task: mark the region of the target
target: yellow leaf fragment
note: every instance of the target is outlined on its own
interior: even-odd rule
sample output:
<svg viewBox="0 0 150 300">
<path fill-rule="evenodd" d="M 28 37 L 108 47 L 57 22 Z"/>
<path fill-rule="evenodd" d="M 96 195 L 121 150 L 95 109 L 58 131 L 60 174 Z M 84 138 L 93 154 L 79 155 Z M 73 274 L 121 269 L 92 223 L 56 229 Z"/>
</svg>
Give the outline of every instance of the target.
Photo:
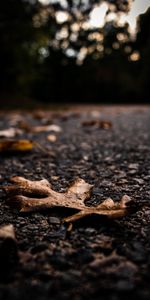
<svg viewBox="0 0 150 300">
<path fill-rule="evenodd" d="M 33 142 L 29 140 L 21 139 L 23 140 L 4 140 L 0 141 L 0 152 L 24 152 L 32 150 L 34 145 L 34 142 Z"/>
<path fill-rule="evenodd" d="M 90 198 L 93 186 L 89 184 L 82 179 L 78 178 L 73 183 L 64 193 L 60 193 L 53 190 L 50 183 L 45 179 L 38 181 L 33 181 L 20 177 L 15 177 L 11 178 L 12 185 L 9 185 L 1 187 L 10 196 L 7 202 L 10 206 L 18 208 L 21 212 L 32 212 L 32 211 L 55 207 L 60 207 L 71 208 L 77 210 L 78 212 L 64 219 L 65 222 L 73 222 L 86 216 L 91 215 L 104 215 L 110 218 L 116 218 L 125 216 L 130 211 L 130 207 L 128 205 L 131 201 L 130 197 L 126 195 L 123 196 L 119 202 L 115 202 L 110 198 L 108 198 L 96 207 L 90 206 L 85 206 L 85 200 Z"/>
</svg>

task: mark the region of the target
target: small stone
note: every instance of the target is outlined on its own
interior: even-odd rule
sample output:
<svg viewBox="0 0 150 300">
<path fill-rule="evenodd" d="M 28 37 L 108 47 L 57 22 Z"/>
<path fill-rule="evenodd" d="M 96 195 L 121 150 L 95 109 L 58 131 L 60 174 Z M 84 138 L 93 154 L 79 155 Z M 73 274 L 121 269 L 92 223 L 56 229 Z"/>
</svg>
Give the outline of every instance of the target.
<svg viewBox="0 0 150 300">
<path fill-rule="evenodd" d="M 59 180 L 59 176 L 51 176 L 51 179 L 55 181 Z"/>
<path fill-rule="evenodd" d="M 137 182 L 137 183 L 142 185 L 143 183 L 144 185 L 144 180 L 139 178 L 134 178 L 133 180 Z"/>
<path fill-rule="evenodd" d="M 137 173 L 137 170 L 135 169 L 131 169 L 128 173 L 129 175 L 133 175 Z"/>
<path fill-rule="evenodd" d="M 54 142 L 58 139 L 57 138 L 55 135 L 51 135 L 51 134 L 47 136 L 47 140 L 51 142 Z"/>
<path fill-rule="evenodd" d="M 60 224 L 60 219 L 56 217 L 49 217 L 48 221 L 49 221 L 50 224 Z"/>
<path fill-rule="evenodd" d="M 89 157 L 86 155 L 84 155 L 83 158 L 85 161 L 88 161 Z"/>
<path fill-rule="evenodd" d="M 149 181 L 150 179 L 150 175 L 146 175 L 148 176 L 144 176 L 144 180 Z"/>
<path fill-rule="evenodd" d="M 95 233 L 97 231 L 93 228 L 87 228 L 85 231 L 85 232 L 87 235 L 91 235 Z"/>
<path fill-rule="evenodd" d="M 138 163 L 132 163 L 128 165 L 128 168 L 131 169 L 138 169 L 139 165 Z"/>
</svg>

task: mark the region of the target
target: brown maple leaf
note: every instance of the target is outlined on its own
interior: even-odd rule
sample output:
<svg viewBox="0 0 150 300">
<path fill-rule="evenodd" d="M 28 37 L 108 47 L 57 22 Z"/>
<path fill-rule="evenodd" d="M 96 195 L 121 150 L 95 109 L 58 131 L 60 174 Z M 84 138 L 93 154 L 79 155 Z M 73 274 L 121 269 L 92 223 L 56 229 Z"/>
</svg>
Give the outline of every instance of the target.
<svg viewBox="0 0 150 300">
<path fill-rule="evenodd" d="M 79 178 L 75 180 L 73 184 L 69 186 L 66 192 L 62 193 L 57 192 L 53 190 L 50 183 L 45 179 L 38 181 L 34 181 L 28 180 L 22 177 L 17 177 L 17 176 L 10 179 L 13 184 L 1 187 L 10 196 L 7 202 L 10 206 L 19 208 L 20 212 L 32 212 L 32 211 L 55 207 L 61 207 L 70 208 L 80 211 L 64 219 L 65 222 L 72 222 L 82 218 L 86 216 L 95 214 L 98 215 L 105 215 L 110 218 L 124 217 L 130 210 L 130 208 L 128 205 L 131 201 L 130 196 L 124 195 L 119 202 L 115 202 L 109 197 L 96 207 L 90 206 L 85 206 L 85 200 L 90 198 L 93 186 L 87 183 L 82 179 Z"/>
</svg>

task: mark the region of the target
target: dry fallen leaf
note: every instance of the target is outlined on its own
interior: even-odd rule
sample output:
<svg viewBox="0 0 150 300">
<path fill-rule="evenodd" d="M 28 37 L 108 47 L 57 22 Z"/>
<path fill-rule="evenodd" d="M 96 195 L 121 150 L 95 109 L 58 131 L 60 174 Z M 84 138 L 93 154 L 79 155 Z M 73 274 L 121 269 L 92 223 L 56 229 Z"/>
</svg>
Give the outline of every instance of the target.
<svg viewBox="0 0 150 300">
<path fill-rule="evenodd" d="M 57 125 L 53 124 L 49 125 L 43 125 L 35 126 L 31 126 L 27 123 L 25 121 L 21 121 L 19 124 L 19 128 L 27 132 L 35 133 L 48 132 L 58 132 L 58 133 L 62 131 L 61 127 Z"/>
<path fill-rule="evenodd" d="M 31 127 L 31 132 L 35 133 L 46 132 L 52 131 L 55 132 L 61 132 L 62 130 L 60 126 L 53 124 L 51 125 L 44 125 Z"/>
<path fill-rule="evenodd" d="M 32 150 L 34 145 L 34 142 L 33 142 L 29 140 L 22 139 L 20 140 L 4 140 L 0 141 L 0 152 L 24 152 Z"/>
<path fill-rule="evenodd" d="M 15 235 L 14 226 L 11 224 L 7 225 L 4 225 L 0 227 L 0 239 L 8 239 L 15 240 Z"/>
<path fill-rule="evenodd" d="M 89 127 L 93 126 L 97 128 L 106 129 L 108 129 L 112 127 L 112 123 L 109 121 L 104 120 L 100 120 L 94 119 L 95 120 L 90 120 L 84 121 L 82 122 L 82 126 L 88 126 L 86 127 L 90 126 Z"/>
<path fill-rule="evenodd" d="M 19 134 L 23 133 L 22 132 L 20 129 L 14 128 L 7 128 L 9 129 L 1 130 L 0 131 L 0 137 L 8 138 L 12 138 Z"/>
<path fill-rule="evenodd" d="M 87 183 L 82 179 L 79 178 L 75 180 L 73 184 L 68 188 L 66 192 L 62 193 L 57 192 L 53 190 L 50 183 L 45 179 L 38 181 L 34 181 L 28 180 L 22 177 L 16 177 L 11 178 L 12 185 L 9 185 L 1 187 L 10 197 L 7 202 L 10 206 L 19 208 L 20 212 L 30 212 L 43 209 L 55 207 L 62 207 L 75 209 L 79 211 L 73 215 L 64 219 L 65 222 L 72 222 L 82 218 L 86 216 L 95 214 L 100 215 L 105 215 L 110 218 L 115 218 L 125 216 L 129 211 L 129 207 L 126 205 L 131 201 L 130 196 L 124 195 L 119 202 L 114 202 L 110 197 L 97 206 L 96 207 L 90 206 L 90 207 L 85 205 L 84 201 L 90 197 L 93 186 Z"/>
</svg>

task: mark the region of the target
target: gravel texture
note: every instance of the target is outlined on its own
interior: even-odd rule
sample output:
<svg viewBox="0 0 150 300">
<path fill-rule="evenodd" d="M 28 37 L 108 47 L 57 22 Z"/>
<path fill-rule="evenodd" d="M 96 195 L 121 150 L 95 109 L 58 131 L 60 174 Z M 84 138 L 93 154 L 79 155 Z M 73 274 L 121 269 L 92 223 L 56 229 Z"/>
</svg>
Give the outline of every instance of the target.
<svg viewBox="0 0 150 300">
<path fill-rule="evenodd" d="M 87 201 L 87 205 L 96 205 L 102 202 L 107 196 L 116 201 L 120 200 L 122 195 L 127 194 L 133 199 L 137 208 L 135 212 L 123 218 L 111 221 L 106 218 L 98 216 L 78 221 L 69 233 L 61 220 L 71 212 L 66 209 L 53 209 L 24 215 L 6 205 L 6 197 L 4 192 L 0 191 L 0 225 L 13 224 L 16 232 L 16 245 L 9 243 L 3 248 L 4 241 L 0 239 L 0 300 L 28 300 L 32 299 L 41 300 L 65 300 L 69 299 L 76 300 L 87 299 L 108 300 L 133 299 L 150 300 L 150 292 L 150 183 L 150 107 L 91 107 L 74 108 L 58 112 L 48 112 L 36 111 L 31 113 L 27 112 L 0 112 L 0 130 L 12 127 L 19 127 L 23 122 L 31 126 L 56 124 L 61 127 L 62 132 L 49 132 L 35 133 L 22 131 L 24 132 L 16 138 L 28 138 L 40 144 L 44 150 L 36 148 L 26 154 L 18 153 L 2 153 L 0 159 L 0 185 L 8 184 L 10 176 L 18 175 L 34 180 L 45 178 L 51 182 L 53 189 L 59 192 L 65 191 L 69 184 L 79 176 L 94 186 L 91 198 Z M 88 122 L 94 120 L 107 121 L 113 125 L 106 129 Z M 47 139 L 50 134 L 57 137 Z"/>
</svg>

